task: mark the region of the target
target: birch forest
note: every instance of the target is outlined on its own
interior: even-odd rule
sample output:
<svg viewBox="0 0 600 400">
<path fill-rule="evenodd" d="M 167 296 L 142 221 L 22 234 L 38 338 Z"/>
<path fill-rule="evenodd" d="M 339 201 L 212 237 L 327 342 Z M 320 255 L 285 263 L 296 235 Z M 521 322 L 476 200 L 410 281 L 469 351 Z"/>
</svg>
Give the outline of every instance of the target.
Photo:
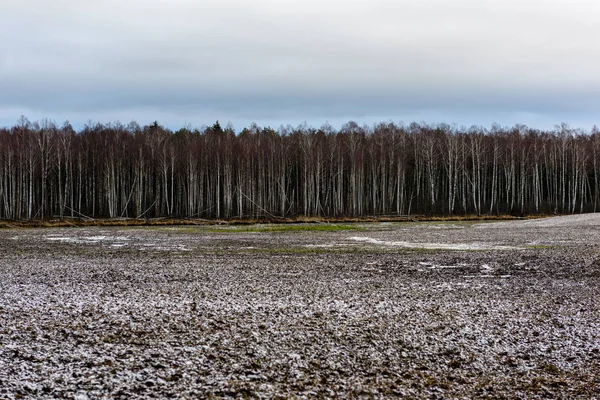
<svg viewBox="0 0 600 400">
<path fill-rule="evenodd" d="M 60 126 L 49 119 L 33 123 L 22 117 L 13 127 L 0 129 L 0 219 L 21 220 L 60 218 L 275 218 L 301 216 L 343 217 L 407 215 L 500 214 L 577 213 L 597 211 L 600 198 L 600 132 L 595 128 L 586 132 L 563 124 L 546 131 L 523 126 L 462 127 L 447 125 L 381 123 L 371 126 L 348 122 L 338 130 L 327 124 L 319 128 L 302 125 L 297 127 L 261 128 L 254 124 L 238 133 L 230 126 L 222 127 L 219 123 L 199 129 L 183 128 L 173 132 L 157 123 L 141 127 L 138 123 L 87 124 L 77 132 L 68 122 Z"/>
</svg>

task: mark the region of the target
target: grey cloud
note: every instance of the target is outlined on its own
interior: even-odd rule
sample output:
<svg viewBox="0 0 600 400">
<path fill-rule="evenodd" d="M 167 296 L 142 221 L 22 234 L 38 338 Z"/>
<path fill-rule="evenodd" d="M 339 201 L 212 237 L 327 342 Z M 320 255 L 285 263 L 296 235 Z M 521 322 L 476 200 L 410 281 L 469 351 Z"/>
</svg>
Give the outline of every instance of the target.
<svg viewBox="0 0 600 400">
<path fill-rule="evenodd" d="M 593 1 L 437 0 L 274 1 L 108 0 L 100 2 L 91 0 L 4 0 L 0 6 L 0 101 L 3 115 L 19 110 L 56 115 L 116 115 L 158 112 L 172 119 L 218 114 L 236 121 L 259 120 L 312 119 L 359 118 L 414 116 L 480 119 L 482 115 L 504 119 L 508 115 L 580 118 L 598 108 L 600 89 L 600 50 L 595 42 L 600 5 Z"/>
</svg>

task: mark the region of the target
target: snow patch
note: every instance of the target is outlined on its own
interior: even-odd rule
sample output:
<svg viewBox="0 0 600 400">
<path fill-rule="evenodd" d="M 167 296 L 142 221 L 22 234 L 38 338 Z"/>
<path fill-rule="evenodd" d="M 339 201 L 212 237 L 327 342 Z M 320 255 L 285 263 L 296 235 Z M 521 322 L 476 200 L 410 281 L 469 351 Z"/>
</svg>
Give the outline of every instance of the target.
<svg viewBox="0 0 600 400">
<path fill-rule="evenodd" d="M 188 247 L 184 245 L 180 244 L 174 244 L 170 245 L 168 244 L 163 244 L 147 243 L 141 245 L 140 250 L 153 251 L 151 250 L 164 251 L 189 251 L 192 250 Z"/>
<path fill-rule="evenodd" d="M 515 246 L 495 245 L 473 242 L 475 243 L 459 243 L 455 244 L 447 243 L 432 243 L 430 242 L 420 243 L 401 241 L 388 241 L 367 237 L 350 237 L 349 240 L 372 244 L 385 246 L 407 248 L 431 249 L 433 250 L 437 249 L 448 250 L 462 250 L 466 251 L 473 250 L 516 250 L 521 248 Z"/>
<path fill-rule="evenodd" d="M 339 247 L 348 246 L 348 244 L 338 243 L 334 243 L 336 244 L 310 244 L 304 245 L 304 247 L 309 248 L 330 248 Z"/>
<path fill-rule="evenodd" d="M 123 236 L 108 236 L 104 235 L 92 236 L 79 236 L 75 237 L 53 234 L 45 236 L 45 239 L 49 241 L 57 241 L 62 243 L 85 244 L 94 244 L 102 242 L 118 242 L 127 241 L 131 239 Z"/>
</svg>

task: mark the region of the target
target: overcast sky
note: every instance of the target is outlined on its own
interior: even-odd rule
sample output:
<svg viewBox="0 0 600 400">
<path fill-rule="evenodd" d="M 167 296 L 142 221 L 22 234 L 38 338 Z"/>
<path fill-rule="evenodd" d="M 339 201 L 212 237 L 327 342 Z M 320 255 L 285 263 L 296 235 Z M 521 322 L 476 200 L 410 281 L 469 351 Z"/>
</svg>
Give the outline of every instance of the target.
<svg viewBox="0 0 600 400">
<path fill-rule="evenodd" d="M 599 38 L 600 1 L 588 0 L 200 0 L 0 0 L 0 125 L 13 125 L 22 113 L 33 120 L 46 117 L 79 125 L 88 120 L 105 122 L 137 120 L 141 125 L 156 120 L 172 128 L 231 121 L 238 130 L 254 121 L 264 126 L 306 122 L 317 127 L 328 120 L 335 126 L 352 119 L 362 123 L 381 121 L 417 121 L 491 125 L 494 121 L 507 126 L 518 122 L 545 129 L 563 121 L 586 129 L 600 122 L 600 53 Z"/>
</svg>

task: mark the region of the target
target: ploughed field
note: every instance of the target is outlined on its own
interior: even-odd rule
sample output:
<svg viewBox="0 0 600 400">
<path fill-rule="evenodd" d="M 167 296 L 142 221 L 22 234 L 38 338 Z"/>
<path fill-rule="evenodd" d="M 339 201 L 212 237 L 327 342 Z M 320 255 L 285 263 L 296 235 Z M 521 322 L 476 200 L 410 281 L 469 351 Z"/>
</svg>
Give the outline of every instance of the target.
<svg viewBox="0 0 600 400">
<path fill-rule="evenodd" d="M 0 398 L 103 398 L 228 397 L 295 398 L 336 397 L 525 398 L 600 398 L 600 213 L 538 220 L 485 223 L 400 223 L 106 228 L 0 229 Z"/>
</svg>

